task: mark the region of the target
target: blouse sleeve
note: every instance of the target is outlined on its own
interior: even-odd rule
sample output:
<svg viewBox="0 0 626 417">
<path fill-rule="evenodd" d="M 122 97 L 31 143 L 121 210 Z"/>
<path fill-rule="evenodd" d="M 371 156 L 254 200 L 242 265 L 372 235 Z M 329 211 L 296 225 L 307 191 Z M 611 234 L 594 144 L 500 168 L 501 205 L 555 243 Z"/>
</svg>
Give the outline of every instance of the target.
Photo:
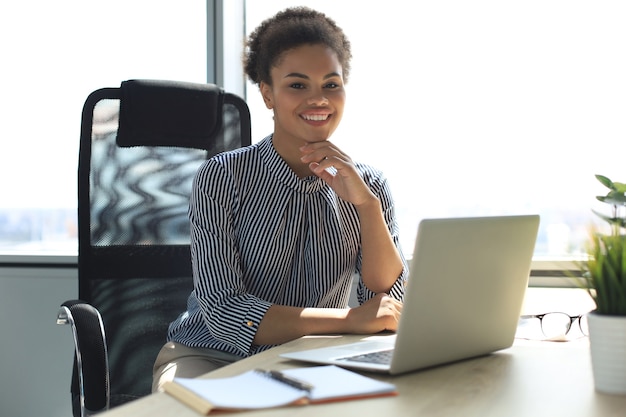
<svg viewBox="0 0 626 417">
<path fill-rule="evenodd" d="M 379 172 L 374 172 L 370 169 L 365 171 L 364 179 L 372 191 L 380 200 L 384 218 L 390 232 L 392 239 L 398 250 L 403 264 L 403 270 L 394 283 L 389 291 L 389 295 L 398 300 L 403 302 L 406 282 L 408 278 L 408 265 L 400 244 L 399 235 L 399 229 L 395 213 L 394 201 L 391 192 L 387 179 Z M 375 293 L 368 289 L 360 278 L 357 288 L 357 298 L 360 305 L 367 300 L 375 296 Z M 357 268 L 360 277 L 361 257 L 360 254 Z"/>
<path fill-rule="evenodd" d="M 194 288 L 206 326 L 213 337 L 226 346 L 244 355 L 249 354 L 259 324 L 271 303 L 247 293 L 241 278 L 242 270 L 233 225 L 233 213 L 236 209 L 237 191 L 227 173 L 219 163 L 209 159 L 199 170 L 195 178 L 191 196 L 189 214 L 191 226 L 191 250 Z"/>
</svg>

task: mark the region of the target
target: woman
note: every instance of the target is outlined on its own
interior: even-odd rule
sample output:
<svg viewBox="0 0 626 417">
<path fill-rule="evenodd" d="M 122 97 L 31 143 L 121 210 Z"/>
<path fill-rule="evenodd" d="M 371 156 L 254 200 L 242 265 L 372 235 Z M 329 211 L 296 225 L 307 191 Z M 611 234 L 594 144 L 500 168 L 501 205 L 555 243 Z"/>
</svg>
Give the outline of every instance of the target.
<svg viewBox="0 0 626 417">
<path fill-rule="evenodd" d="M 355 163 L 329 139 L 341 121 L 345 100 L 344 84 L 349 74 L 351 53 L 349 41 L 332 20 L 317 11 L 302 7 L 284 10 L 261 24 L 249 37 L 244 62 L 246 74 L 257 84 L 267 107 L 274 114 L 274 132 L 259 143 L 214 157 L 200 168 L 196 177 L 190 203 L 194 289 L 188 300 L 188 310 L 170 325 L 168 339 L 155 364 L 153 390 L 174 377 L 195 377 L 242 358 L 304 335 L 338 333 L 372 333 L 395 330 L 401 311 L 407 267 L 399 247 L 393 204 L 387 183 L 380 172 L 366 165 Z M 347 308 L 353 273 L 359 274 L 358 307 Z"/>
</svg>

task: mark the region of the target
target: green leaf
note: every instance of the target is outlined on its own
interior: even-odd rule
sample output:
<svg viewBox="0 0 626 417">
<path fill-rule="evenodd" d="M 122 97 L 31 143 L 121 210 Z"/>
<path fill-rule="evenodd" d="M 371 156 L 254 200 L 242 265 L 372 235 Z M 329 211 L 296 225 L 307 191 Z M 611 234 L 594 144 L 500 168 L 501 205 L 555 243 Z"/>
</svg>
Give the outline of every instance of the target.
<svg viewBox="0 0 626 417">
<path fill-rule="evenodd" d="M 605 221 L 611 224 L 615 223 L 617 219 L 603 214 L 597 211 L 592 209 L 592 212 Z"/>
<path fill-rule="evenodd" d="M 610 189 L 614 189 L 613 184 L 613 182 L 608 178 L 604 176 L 600 175 L 595 175 L 596 178 L 605 186 Z"/>
<path fill-rule="evenodd" d="M 622 192 L 616 191 L 610 191 L 607 195 L 602 198 L 598 197 L 597 196 L 598 200 L 599 200 L 608 204 L 619 205 L 624 205 L 626 202 L 626 196 L 622 190 Z"/>
<path fill-rule="evenodd" d="M 626 193 L 626 183 L 614 182 L 613 183 L 614 189 L 615 191 L 623 194 Z"/>
</svg>

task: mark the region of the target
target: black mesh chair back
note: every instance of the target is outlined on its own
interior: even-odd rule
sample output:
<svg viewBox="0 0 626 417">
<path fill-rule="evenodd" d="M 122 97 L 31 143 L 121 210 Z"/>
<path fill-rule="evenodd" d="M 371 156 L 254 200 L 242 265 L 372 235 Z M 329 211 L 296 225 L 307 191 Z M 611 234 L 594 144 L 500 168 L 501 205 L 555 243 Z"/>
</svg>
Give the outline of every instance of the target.
<svg viewBox="0 0 626 417">
<path fill-rule="evenodd" d="M 159 349 L 164 344 L 168 325 L 186 306 L 186 300 L 192 288 L 188 207 L 192 180 L 200 164 L 215 154 L 250 144 L 250 115 L 247 105 L 241 98 L 223 91 L 215 85 L 149 80 L 128 80 L 118 88 L 106 88 L 94 91 L 87 99 L 83 108 L 79 161 L 78 221 L 79 227 L 79 298 L 94 307 L 101 315 L 105 330 L 110 383 L 110 401 L 112 406 L 149 394 L 151 390 L 152 367 Z M 75 397 L 80 391 L 76 368 L 72 390 Z"/>
</svg>

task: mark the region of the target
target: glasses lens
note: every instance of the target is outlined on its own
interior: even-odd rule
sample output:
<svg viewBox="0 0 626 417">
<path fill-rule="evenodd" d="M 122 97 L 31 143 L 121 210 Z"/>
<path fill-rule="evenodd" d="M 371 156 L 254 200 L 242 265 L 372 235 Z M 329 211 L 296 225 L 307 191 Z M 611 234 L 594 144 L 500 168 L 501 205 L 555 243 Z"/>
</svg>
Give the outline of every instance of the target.
<svg viewBox="0 0 626 417">
<path fill-rule="evenodd" d="M 548 338 L 564 337 L 569 331 L 571 325 L 571 321 L 569 315 L 562 313 L 549 313 L 544 315 L 541 322 L 543 334 Z"/>
</svg>

